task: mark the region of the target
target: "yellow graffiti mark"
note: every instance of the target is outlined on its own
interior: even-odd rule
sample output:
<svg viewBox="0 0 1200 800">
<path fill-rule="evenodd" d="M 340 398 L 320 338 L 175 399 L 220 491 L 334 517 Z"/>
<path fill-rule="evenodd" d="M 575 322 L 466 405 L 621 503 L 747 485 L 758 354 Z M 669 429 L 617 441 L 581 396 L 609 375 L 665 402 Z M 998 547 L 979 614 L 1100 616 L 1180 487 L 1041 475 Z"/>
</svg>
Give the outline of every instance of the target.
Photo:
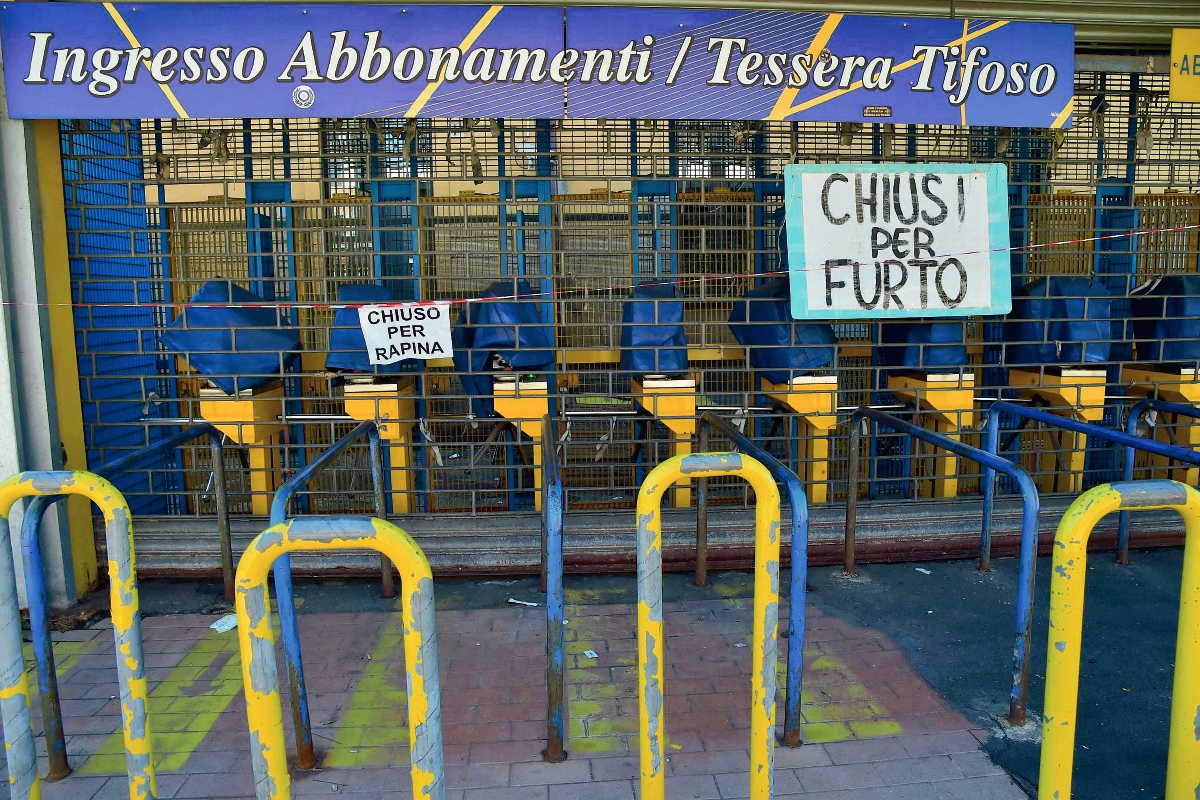
<svg viewBox="0 0 1200 800">
<path fill-rule="evenodd" d="M 626 588 L 609 585 L 608 587 L 566 587 L 564 594 L 565 602 L 571 604 L 603 604 L 611 602 L 618 602 L 625 597 Z"/>
<path fill-rule="evenodd" d="M 775 120 L 783 120 L 809 109 L 859 89 L 864 85 L 860 79 L 844 89 L 834 89 L 805 101 L 796 106 L 790 106 L 790 101 L 794 99 L 798 90 L 790 89 L 785 90 L 768 119 Z M 990 24 L 947 45 L 948 47 L 958 42 L 962 46 L 1008 24 L 1007 20 Z M 893 76 L 923 62 L 923 58 L 913 58 L 893 66 L 889 74 Z M 786 105 L 782 101 L 789 91 L 793 94 Z"/>
<path fill-rule="evenodd" d="M 68 641 L 52 642 L 57 677 L 61 680 L 77 666 L 83 657 L 92 653 L 98 648 L 99 642 L 94 641 Z M 36 664 L 32 644 L 26 643 L 23 647 L 23 653 L 26 663 L 28 673 L 36 670 Z M 36 693 L 36 678 L 32 683 L 32 688 Z"/>
<path fill-rule="evenodd" d="M 458 49 L 463 52 L 470 48 L 491 23 L 504 7 L 503 5 L 492 5 L 485 13 L 459 44 Z M 429 83 L 412 104 L 403 116 L 407 118 L 416 117 L 443 82 L 445 70 L 444 66 L 435 80 Z"/>
<path fill-rule="evenodd" d="M 843 18 L 844 14 L 829 14 L 806 53 L 810 64 L 814 64 L 824 50 L 833 34 Z M 784 120 L 791 112 L 791 107 L 800 89 L 792 87 L 786 87 L 781 93 L 771 113 L 768 117 L 769 120 Z"/>
<path fill-rule="evenodd" d="M 810 649 L 805 652 L 805 666 L 810 670 L 833 672 L 837 675 L 838 699 L 831 698 L 818 686 L 814 688 L 811 681 L 806 681 L 801 700 L 801 715 L 804 721 L 801 726 L 806 742 L 824 742 L 895 735 L 904 731 L 902 725 L 893 718 L 880 698 L 873 696 L 869 688 L 858 679 L 853 670 L 835 656 L 822 654 Z M 777 668 L 777 681 L 779 686 L 786 686 L 786 658 L 781 654 Z"/>
</svg>

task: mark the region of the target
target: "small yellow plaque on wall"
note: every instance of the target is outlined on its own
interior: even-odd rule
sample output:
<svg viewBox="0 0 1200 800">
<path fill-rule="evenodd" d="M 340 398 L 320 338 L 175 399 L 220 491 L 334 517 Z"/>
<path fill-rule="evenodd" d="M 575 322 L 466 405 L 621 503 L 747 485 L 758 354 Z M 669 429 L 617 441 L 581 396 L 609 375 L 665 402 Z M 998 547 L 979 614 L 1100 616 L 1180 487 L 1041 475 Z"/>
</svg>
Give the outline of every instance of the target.
<svg viewBox="0 0 1200 800">
<path fill-rule="evenodd" d="M 1170 90 L 1169 99 L 1173 102 L 1200 102 L 1200 29 L 1173 28 L 1170 75 Z"/>
</svg>

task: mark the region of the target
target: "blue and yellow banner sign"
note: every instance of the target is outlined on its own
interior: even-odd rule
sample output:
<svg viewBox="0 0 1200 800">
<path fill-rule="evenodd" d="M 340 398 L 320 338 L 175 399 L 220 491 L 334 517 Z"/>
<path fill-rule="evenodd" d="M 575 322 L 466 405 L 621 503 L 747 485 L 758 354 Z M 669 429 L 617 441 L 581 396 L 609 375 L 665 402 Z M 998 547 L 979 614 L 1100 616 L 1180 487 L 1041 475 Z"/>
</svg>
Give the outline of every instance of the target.
<svg viewBox="0 0 1200 800">
<path fill-rule="evenodd" d="M 785 171 L 785 198 L 792 315 L 794 319 L 875 319 L 953 317 L 1006 314 L 1011 310 L 1007 167 L 1002 163 L 978 164 L 790 164 Z"/>
<path fill-rule="evenodd" d="M 1172 37 L 1171 64 L 1169 83 L 1169 101 L 1174 102 L 1200 102 L 1200 29 L 1175 28 Z"/>
<path fill-rule="evenodd" d="M 0 5 L 0 28 L 10 117 L 19 118 L 272 117 L 413 117 L 638 118 L 847 121 L 1051 127 L 1070 126 L 1073 91 L 1074 31 L 1069 25 L 952 19 L 912 19 L 801 12 L 442 5 L 246 4 L 16 2 Z"/>
</svg>

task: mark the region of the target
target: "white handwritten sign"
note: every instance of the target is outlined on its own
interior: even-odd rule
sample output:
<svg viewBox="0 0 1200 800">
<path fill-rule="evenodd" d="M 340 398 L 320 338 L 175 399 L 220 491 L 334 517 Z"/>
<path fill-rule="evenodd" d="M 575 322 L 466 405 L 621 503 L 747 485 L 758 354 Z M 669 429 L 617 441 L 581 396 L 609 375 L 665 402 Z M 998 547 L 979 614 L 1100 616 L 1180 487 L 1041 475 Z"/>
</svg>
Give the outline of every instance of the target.
<svg viewBox="0 0 1200 800">
<path fill-rule="evenodd" d="M 793 318 L 800 319 L 834 319 L 960 316 L 1007 313 L 1011 308 L 1008 242 L 1009 233 L 1006 171 L 1003 164 L 854 165 L 791 165 L 786 172 L 786 214 Z"/>
<path fill-rule="evenodd" d="M 450 314 L 450 303 L 406 303 L 404 304 L 363 306 L 359 310 L 359 321 L 367 348 L 371 365 L 391 364 L 404 359 L 432 359 L 449 357 L 452 353 Z"/>
</svg>

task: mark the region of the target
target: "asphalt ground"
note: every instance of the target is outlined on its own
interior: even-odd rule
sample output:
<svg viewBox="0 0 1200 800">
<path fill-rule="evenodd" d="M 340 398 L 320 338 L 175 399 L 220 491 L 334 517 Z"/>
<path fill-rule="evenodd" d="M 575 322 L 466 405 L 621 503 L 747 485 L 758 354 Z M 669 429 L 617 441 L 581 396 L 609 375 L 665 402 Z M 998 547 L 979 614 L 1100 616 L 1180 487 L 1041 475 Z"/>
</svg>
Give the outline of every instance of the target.
<svg viewBox="0 0 1200 800">
<path fill-rule="evenodd" d="M 901 644 L 917 672 L 969 719 L 997 731 L 986 750 L 1032 796 L 1036 786 L 1040 749 L 1037 724 L 1024 731 L 1008 731 L 999 722 L 1007 712 L 1015 618 L 1017 567 L 1015 559 L 996 559 L 991 574 L 977 572 L 974 561 L 860 565 L 858 579 L 842 578 L 840 568 L 815 568 L 809 574 L 809 603 L 851 624 L 879 629 Z M 1182 549 L 1134 552 L 1132 566 L 1116 567 L 1111 553 L 1096 553 L 1089 558 L 1073 796 L 1084 798 L 1163 798 Z M 542 603 L 536 578 L 513 579 L 449 579 L 437 581 L 438 609 L 497 608 L 511 599 Z M 140 583 L 143 614 L 220 613 L 229 609 L 214 584 L 146 579 Z M 297 582 L 301 613 L 391 610 L 395 601 L 380 599 L 377 586 L 365 581 Z M 1040 719 L 1044 689 L 1050 562 L 1039 559 L 1035 597 L 1030 699 L 1030 714 Z M 665 601 L 752 596 L 752 576 L 747 572 L 712 573 L 709 588 L 697 589 L 688 574 L 668 574 L 664 583 Z M 637 599 L 633 576 L 567 576 L 568 603 L 626 603 Z M 99 592 L 90 604 L 103 606 L 105 596 Z M 780 584 L 786 590 L 791 575 L 783 573 Z"/>
</svg>

